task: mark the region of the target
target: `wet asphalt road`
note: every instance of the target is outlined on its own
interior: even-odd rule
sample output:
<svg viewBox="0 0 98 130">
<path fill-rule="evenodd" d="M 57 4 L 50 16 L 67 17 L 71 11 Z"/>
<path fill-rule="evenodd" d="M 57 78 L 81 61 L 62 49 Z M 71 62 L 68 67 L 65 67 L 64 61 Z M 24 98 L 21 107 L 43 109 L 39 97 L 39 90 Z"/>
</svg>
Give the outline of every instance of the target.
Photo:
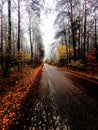
<svg viewBox="0 0 98 130">
<path fill-rule="evenodd" d="M 43 69 L 40 86 L 39 91 L 39 98 L 35 108 L 35 117 L 32 117 L 32 124 L 30 128 L 32 130 L 37 129 L 46 130 L 50 129 L 48 130 L 98 130 L 98 105 L 96 91 L 98 90 L 94 91 L 88 90 L 88 88 L 97 87 L 98 85 L 81 78 L 73 76 L 67 72 L 60 71 L 60 70 L 55 67 L 45 64 Z M 35 124 L 34 123 L 34 119 L 36 119 Z M 38 122 L 37 124 L 36 122 L 37 120 Z"/>
<path fill-rule="evenodd" d="M 67 72 L 62 71 L 55 67 L 45 64 L 43 70 L 41 77 L 40 85 L 36 88 L 38 89 L 33 90 L 27 99 L 28 100 L 24 102 L 23 109 L 20 113 L 26 116 L 25 117 L 24 126 L 19 129 L 30 130 L 98 130 L 98 94 L 97 96 L 98 89 L 96 89 L 98 85 L 98 84 L 90 82 L 90 81 L 75 76 Z M 26 113 L 30 114 L 28 118 L 25 114 Z M 24 120 L 20 120 L 21 123 Z M 28 127 L 26 126 L 26 122 L 27 123 Z M 29 126 L 28 123 L 29 121 Z"/>
</svg>

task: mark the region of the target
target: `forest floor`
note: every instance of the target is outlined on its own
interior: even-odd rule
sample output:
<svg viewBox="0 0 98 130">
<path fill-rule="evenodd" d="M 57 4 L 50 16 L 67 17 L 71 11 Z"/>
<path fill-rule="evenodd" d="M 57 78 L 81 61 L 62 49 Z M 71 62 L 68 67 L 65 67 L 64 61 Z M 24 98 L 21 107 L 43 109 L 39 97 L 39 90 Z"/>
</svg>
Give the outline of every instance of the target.
<svg viewBox="0 0 98 130">
<path fill-rule="evenodd" d="M 38 81 L 39 81 L 42 69 L 42 66 L 39 67 L 35 69 L 31 69 L 30 67 L 27 67 L 24 69 L 19 73 L 20 72 L 15 72 L 11 73 L 9 77 L 5 78 L 0 77 L 0 129 L 5 130 L 9 129 L 10 125 L 12 125 L 16 119 L 17 117 L 17 111 L 19 114 L 20 108 L 21 110 L 21 105 L 23 101 L 27 96 L 29 94 L 32 87 L 37 85 Z M 16 123 L 18 123 L 17 121 Z"/>
</svg>

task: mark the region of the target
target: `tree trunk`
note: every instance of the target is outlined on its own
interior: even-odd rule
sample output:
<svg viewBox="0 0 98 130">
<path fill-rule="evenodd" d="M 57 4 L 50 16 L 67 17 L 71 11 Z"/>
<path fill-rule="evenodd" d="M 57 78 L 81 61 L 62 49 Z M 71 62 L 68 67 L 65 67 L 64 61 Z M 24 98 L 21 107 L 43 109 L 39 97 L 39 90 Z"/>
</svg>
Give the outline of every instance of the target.
<svg viewBox="0 0 98 130">
<path fill-rule="evenodd" d="M 73 46 L 74 50 L 74 61 L 76 61 L 76 41 L 75 37 L 76 33 L 73 28 L 73 15 L 72 4 L 72 0 L 70 4 L 71 8 L 71 17 L 70 15 L 71 25 L 72 37 Z"/>
<path fill-rule="evenodd" d="M 83 24 L 80 28 L 80 56 L 82 60 L 83 58 Z"/>
<path fill-rule="evenodd" d="M 8 0 L 8 51 L 10 55 L 11 53 L 11 0 Z"/>
<path fill-rule="evenodd" d="M 17 48 L 19 54 L 20 51 L 20 0 L 18 0 L 18 35 Z"/>
<path fill-rule="evenodd" d="M 29 34 L 30 40 L 31 52 L 31 67 L 33 67 L 33 46 L 32 37 L 32 33 L 31 28 L 32 30 L 31 23 L 31 14 L 29 14 Z"/>
<path fill-rule="evenodd" d="M 20 0 L 18 0 L 18 37 L 17 44 L 18 56 L 18 71 L 20 71 Z"/>
<path fill-rule="evenodd" d="M 2 61 L 3 55 L 3 21 L 2 20 L 3 16 L 2 12 L 3 13 L 2 11 L 3 7 L 3 2 L 2 0 L 1 7 L 1 47 L 0 45 L 1 53 L 0 55 L 1 57 L 0 61 L 1 65 L 1 69 L 2 67 L 2 63 L 3 59 Z"/>
<path fill-rule="evenodd" d="M 87 18 L 86 13 L 86 0 L 84 0 L 84 39 L 83 52 L 83 60 L 85 63 L 86 55 L 86 16 Z"/>
<path fill-rule="evenodd" d="M 97 27 L 96 22 L 97 24 L 97 19 L 95 17 L 95 37 L 94 41 L 95 39 L 94 44 L 95 48 L 97 48 L 97 30 L 96 25 Z"/>
<path fill-rule="evenodd" d="M 87 40 L 87 54 L 89 50 L 89 33 L 88 31 Z"/>
<path fill-rule="evenodd" d="M 66 66 L 68 69 L 67 65 L 69 61 L 69 59 L 68 48 L 66 36 L 66 29 L 65 32 L 65 40 L 66 52 Z"/>
<path fill-rule="evenodd" d="M 80 60 L 81 56 L 80 45 L 80 38 L 81 32 L 79 27 L 79 34 L 78 39 L 78 43 L 79 53 L 78 51 L 79 55 L 78 57 Z"/>
<path fill-rule="evenodd" d="M 95 35 L 94 44 L 95 50 L 96 48 L 95 54 L 97 62 L 98 62 L 98 50 L 97 37 L 97 20 L 95 16 Z"/>
<path fill-rule="evenodd" d="M 11 57 L 12 59 L 11 54 L 11 0 L 8 0 L 8 40 L 6 52 L 5 65 L 3 71 L 3 77 L 7 77 L 8 75 L 10 65 L 11 61 Z"/>
</svg>

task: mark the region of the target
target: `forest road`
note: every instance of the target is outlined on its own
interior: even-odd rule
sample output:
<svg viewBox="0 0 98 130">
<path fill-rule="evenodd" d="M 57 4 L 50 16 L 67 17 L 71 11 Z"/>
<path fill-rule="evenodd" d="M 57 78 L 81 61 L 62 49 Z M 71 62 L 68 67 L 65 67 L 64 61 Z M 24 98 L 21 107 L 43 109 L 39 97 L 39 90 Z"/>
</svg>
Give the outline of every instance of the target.
<svg viewBox="0 0 98 130">
<path fill-rule="evenodd" d="M 98 85 L 80 77 L 75 76 L 68 72 L 65 72 L 60 70 L 56 67 L 48 65 L 49 64 L 44 64 L 41 80 L 40 86 L 38 92 L 39 98 L 35 108 L 35 117 L 32 118 L 32 124 L 30 128 L 31 130 L 35 129 L 42 130 L 98 130 L 98 98 L 96 92 L 98 90 L 94 90 L 93 92 L 94 86 L 96 88 Z M 93 88 L 92 90 L 87 89 L 89 88 Z M 34 118 L 36 118 L 36 121 L 34 121 Z M 38 122 L 38 123 L 36 122 L 37 120 Z"/>
<path fill-rule="evenodd" d="M 48 65 L 49 64 L 44 64 L 41 80 L 39 87 L 37 89 L 36 97 L 34 98 L 32 107 L 33 111 L 30 119 L 31 123 L 29 129 L 30 130 L 98 130 L 98 100 L 97 94 L 95 89 L 98 85 L 80 77 L 73 75 L 72 74 L 68 72 L 62 71 L 56 67 Z M 29 103 L 29 100 L 32 102 L 30 98 L 28 101 Z"/>
</svg>

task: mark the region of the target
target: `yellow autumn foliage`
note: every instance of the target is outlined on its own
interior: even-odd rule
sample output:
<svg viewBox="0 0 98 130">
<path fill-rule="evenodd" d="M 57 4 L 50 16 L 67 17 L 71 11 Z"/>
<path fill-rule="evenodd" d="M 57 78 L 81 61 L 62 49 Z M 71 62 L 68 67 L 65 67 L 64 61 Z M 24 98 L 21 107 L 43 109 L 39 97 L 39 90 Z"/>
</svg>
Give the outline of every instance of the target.
<svg viewBox="0 0 98 130">
<path fill-rule="evenodd" d="M 58 55 L 58 59 L 65 58 L 66 52 L 66 46 L 64 45 L 59 45 L 57 48 Z"/>
<path fill-rule="evenodd" d="M 22 50 L 20 52 L 16 54 L 16 59 L 21 62 L 23 61 L 27 61 L 30 60 L 30 54 L 29 54 L 26 52 Z"/>
<path fill-rule="evenodd" d="M 58 55 L 58 59 L 65 59 L 66 57 L 66 55 L 67 53 L 73 55 L 73 47 L 71 46 L 67 46 L 67 47 L 64 45 L 59 45 L 57 48 Z"/>
</svg>

